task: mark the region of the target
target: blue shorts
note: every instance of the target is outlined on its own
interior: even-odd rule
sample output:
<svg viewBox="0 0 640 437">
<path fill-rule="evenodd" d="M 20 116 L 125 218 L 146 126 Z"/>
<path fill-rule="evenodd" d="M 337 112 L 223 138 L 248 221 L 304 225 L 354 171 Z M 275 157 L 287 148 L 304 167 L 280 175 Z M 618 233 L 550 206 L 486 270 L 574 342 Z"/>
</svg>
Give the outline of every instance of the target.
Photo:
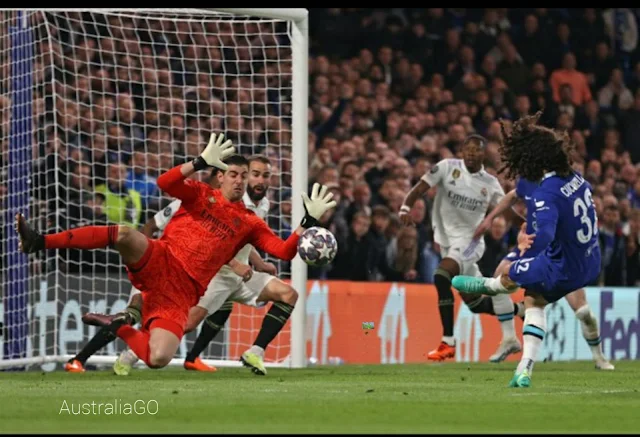
<svg viewBox="0 0 640 437">
<path fill-rule="evenodd" d="M 526 290 L 538 293 L 544 297 L 547 302 L 552 303 L 561 299 L 568 294 L 591 283 L 598 277 L 600 270 L 600 255 L 599 251 L 585 260 L 585 265 L 580 270 L 589 274 L 576 274 L 567 268 L 567 263 L 562 260 L 553 260 L 544 252 L 534 257 L 527 257 L 519 259 L 510 265 L 509 277 Z"/>
</svg>

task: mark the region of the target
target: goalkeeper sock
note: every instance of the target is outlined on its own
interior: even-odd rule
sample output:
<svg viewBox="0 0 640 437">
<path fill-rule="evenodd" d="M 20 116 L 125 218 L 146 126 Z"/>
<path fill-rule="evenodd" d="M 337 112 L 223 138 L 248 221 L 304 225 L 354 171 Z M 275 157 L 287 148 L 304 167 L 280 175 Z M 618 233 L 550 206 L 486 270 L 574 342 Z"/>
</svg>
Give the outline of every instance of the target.
<svg viewBox="0 0 640 437">
<path fill-rule="evenodd" d="M 150 358 L 150 348 L 149 343 L 150 333 L 147 331 L 140 331 L 127 324 L 124 324 L 118 328 L 116 332 L 117 336 L 123 339 L 130 348 L 147 366 L 151 367 L 149 362 Z"/>
<path fill-rule="evenodd" d="M 283 328 L 295 307 L 283 302 L 274 302 L 264 318 L 261 328 L 253 345 L 261 347 L 264 350 Z"/>
<path fill-rule="evenodd" d="M 232 309 L 232 302 L 226 302 L 218 311 L 206 318 L 201 330 L 192 348 L 186 356 L 185 361 L 194 362 L 195 360 L 223 328 L 231 313 Z"/>
<path fill-rule="evenodd" d="M 91 339 L 75 357 L 70 360 L 71 361 L 75 359 L 79 361 L 84 365 L 88 358 L 94 354 L 99 350 L 106 346 L 110 343 L 115 340 L 116 337 L 111 330 L 107 327 L 102 327 Z"/>
<path fill-rule="evenodd" d="M 88 226 L 44 236 L 46 249 L 64 249 L 68 248 L 79 249 L 93 249 L 102 248 L 115 245 L 117 240 L 119 225 L 111 225 L 107 226 Z"/>
</svg>

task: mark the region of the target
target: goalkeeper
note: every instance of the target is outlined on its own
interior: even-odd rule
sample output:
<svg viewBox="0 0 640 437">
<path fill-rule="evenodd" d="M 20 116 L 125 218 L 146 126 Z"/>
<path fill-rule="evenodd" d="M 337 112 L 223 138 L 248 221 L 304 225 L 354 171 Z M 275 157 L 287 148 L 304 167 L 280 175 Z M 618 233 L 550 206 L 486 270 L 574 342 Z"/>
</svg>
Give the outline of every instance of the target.
<svg viewBox="0 0 640 437">
<path fill-rule="evenodd" d="M 233 300 L 252 306 L 261 307 L 269 300 L 275 302 L 264 319 L 254 345 L 242 355 L 241 360 L 257 374 L 262 375 L 267 374 L 263 361 L 264 352 L 269 343 L 274 339 L 287 322 L 291 310 L 297 299 L 297 293 L 293 288 L 273 276 L 276 272 L 276 267 L 271 263 L 264 262 L 258 253 L 250 246 L 246 246 L 234 257 L 237 262 L 233 262 L 222 268 L 209 285 L 207 291 L 196 306 L 191 309 L 185 333 L 192 331 L 206 318 L 205 323 L 192 348 L 187 355 L 184 364 L 185 369 L 210 372 L 216 371 L 215 367 L 206 364 L 198 357 L 224 326 L 230 315 L 233 308 Z M 266 157 L 257 155 L 249 158 L 249 173 L 247 191 L 242 198 L 246 207 L 264 219 L 270 208 L 269 201 L 266 197 L 271 176 L 271 164 Z M 85 347 L 81 352 L 67 363 L 66 370 L 73 372 L 84 372 L 83 364 L 89 357 L 114 339 L 107 328 L 103 328 Z M 180 206 L 180 200 L 175 200 L 145 225 L 142 232 L 150 236 L 157 231 L 163 231 Z M 114 372 L 118 375 L 128 375 L 137 358 L 131 351 L 124 351 L 114 365 Z M 131 304 L 124 313 L 131 325 L 140 321 L 140 308 L 141 302 L 140 291 L 132 288 L 131 302 L 138 305 Z M 220 188 L 216 169 L 214 169 L 208 183 L 214 188 Z M 87 314 L 83 320 L 106 316 L 95 314 Z M 249 260 L 257 272 L 253 274 L 248 266 Z M 243 279 L 248 279 L 247 283 L 243 285 Z"/>
<path fill-rule="evenodd" d="M 142 330 L 135 329 L 122 318 L 114 319 L 109 325 L 111 332 L 124 340 L 139 358 L 152 368 L 162 368 L 170 362 L 178 348 L 186 325 L 190 308 L 195 305 L 218 270 L 231 260 L 241 247 L 250 244 L 278 258 L 290 260 L 295 256 L 299 236 L 305 229 L 316 225 L 319 218 L 336 205 L 325 187 L 314 186 L 311 199 L 303 193 L 307 213 L 294 233 L 285 242 L 277 237 L 263 221 L 245 207 L 241 200 L 246 189 L 248 170 L 247 160 L 240 156 L 230 157 L 235 151 L 230 141 L 224 142 L 224 137 L 213 134 L 202 155 L 191 162 L 177 166 L 160 176 L 158 186 L 170 195 L 182 200 L 182 206 L 160 240 L 154 240 L 135 230 L 124 226 L 89 226 L 44 236 L 30 228 L 22 214 L 16 215 L 16 227 L 20 238 L 19 247 L 25 254 L 43 250 L 64 248 L 91 249 L 112 246 L 117 249 L 127 267 L 132 284 L 143 292 Z M 187 179 L 191 174 L 209 167 L 215 167 L 225 170 L 220 190 L 215 190 L 206 184 Z"/>
</svg>

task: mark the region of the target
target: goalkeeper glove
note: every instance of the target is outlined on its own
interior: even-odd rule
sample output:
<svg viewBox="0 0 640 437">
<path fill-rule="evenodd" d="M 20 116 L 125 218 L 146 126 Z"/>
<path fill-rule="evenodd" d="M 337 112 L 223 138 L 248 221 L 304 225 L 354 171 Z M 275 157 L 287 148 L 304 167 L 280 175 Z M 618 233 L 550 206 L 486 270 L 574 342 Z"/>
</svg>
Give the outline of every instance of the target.
<svg viewBox="0 0 640 437">
<path fill-rule="evenodd" d="M 221 161 L 236 153 L 234 148 L 231 140 L 224 141 L 224 134 L 217 135 L 212 132 L 209 142 L 207 146 L 200 156 L 193 160 L 192 162 L 196 171 L 199 171 L 209 167 L 215 167 L 224 171 L 229 167 Z"/>
<path fill-rule="evenodd" d="M 326 211 L 336 206 L 336 202 L 331 200 L 333 196 L 333 193 L 327 193 L 328 187 L 324 185 L 321 186 L 319 183 L 314 183 L 312 190 L 311 198 L 308 197 L 306 193 L 302 193 L 305 211 L 305 215 L 301 223 L 301 226 L 306 229 L 316 226 L 318 226 L 318 221 Z"/>
</svg>

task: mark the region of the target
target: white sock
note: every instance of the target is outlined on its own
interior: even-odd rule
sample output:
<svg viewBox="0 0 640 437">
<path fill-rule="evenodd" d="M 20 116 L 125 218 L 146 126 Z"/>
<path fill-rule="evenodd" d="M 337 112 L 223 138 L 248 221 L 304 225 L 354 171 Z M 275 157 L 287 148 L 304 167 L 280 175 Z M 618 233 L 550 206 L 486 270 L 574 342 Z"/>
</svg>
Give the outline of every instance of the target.
<svg viewBox="0 0 640 437">
<path fill-rule="evenodd" d="M 485 286 L 490 290 L 497 293 L 504 294 L 510 294 L 518 290 L 517 286 L 511 289 L 507 289 L 502 283 L 501 280 L 502 274 L 496 278 L 485 278 Z"/>
<path fill-rule="evenodd" d="M 516 338 L 514 319 L 514 306 L 510 297 L 504 294 L 499 294 L 499 295 L 491 297 L 494 311 L 500 323 L 504 341 L 504 339 Z"/>
<path fill-rule="evenodd" d="M 581 324 L 583 335 L 591 350 L 594 360 L 604 360 L 605 358 L 602 349 L 601 341 L 597 319 L 595 317 L 587 303 L 575 312 L 576 317 L 578 318 Z"/>
<path fill-rule="evenodd" d="M 126 349 L 128 350 L 123 351 L 120 356 L 120 362 L 133 366 L 139 359 L 135 353 L 130 349 Z"/>
<path fill-rule="evenodd" d="M 261 347 L 256 345 L 252 345 L 249 350 L 249 352 L 255 353 L 261 357 L 264 357 L 264 349 Z"/>
<path fill-rule="evenodd" d="M 450 346 L 455 346 L 455 338 L 452 336 L 443 336 L 441 341 L 449 345 Z"/>
<path fill-rule="evenodd" d="M 534 307 L 525 310 L 525 318 L 523 332 L 523 353 L 521 361 L 518 365 L 516 373 L 521 373 L 526 369 L 530 375 L 535 361 L 537 358 L 538 352 L 543 341 L 546 329 L 546 316 L 543 308 Z"/>
</svg>

